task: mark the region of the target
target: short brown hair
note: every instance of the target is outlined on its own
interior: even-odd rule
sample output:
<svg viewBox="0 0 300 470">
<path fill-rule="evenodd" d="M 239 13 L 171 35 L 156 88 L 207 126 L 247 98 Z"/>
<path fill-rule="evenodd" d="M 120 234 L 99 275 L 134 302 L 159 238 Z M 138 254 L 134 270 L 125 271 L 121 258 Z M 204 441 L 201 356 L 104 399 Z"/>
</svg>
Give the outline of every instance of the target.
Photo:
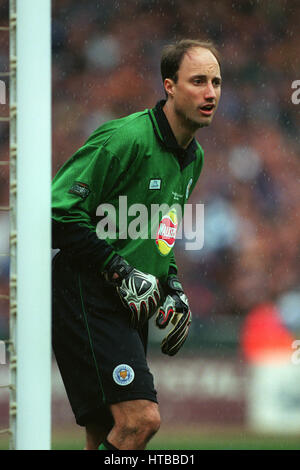
<svg viewBox="0 0 300 470">
<path fill-rule="evenodd" d="M 163 48 L 161 60 L 161 72 L 163 83 L 166 78 L 171 78 L 176 84 L 178 77 L 178 71 L 181 63 L 185 54 L 189 49 L 197 47 L 201 47 L 210 50 L 217 60 L 220 67 L 220 55 L 214 43 L 211 41 L 188 39 L 183 39 L 178 42 L 173 44 L 167 45 Z"/>
</svg>

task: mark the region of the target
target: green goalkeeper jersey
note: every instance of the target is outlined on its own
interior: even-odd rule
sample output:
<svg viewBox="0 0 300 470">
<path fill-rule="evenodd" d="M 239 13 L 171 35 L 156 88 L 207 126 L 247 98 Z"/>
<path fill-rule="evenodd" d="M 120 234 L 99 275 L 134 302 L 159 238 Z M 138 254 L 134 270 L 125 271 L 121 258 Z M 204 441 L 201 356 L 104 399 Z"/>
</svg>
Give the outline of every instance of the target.
<svg viewBox="0 0 300 470">
<path fill-rule="evenodd" d="M 177 231 L 184 211 L 184 207 L 199 177 L 203 163 L 203 150 L 194 138 L 186 150 L 179 147 L 162 108 L 165 101 L 161 101 L 152 109 L 135 113 L 126 117 L 108 122 L 97 129 L 86 142 L 59 170 L 53 181 L 53 247 L 66 251 L 72 256 L 93 261 L 94 268 L 100 271 L 116 252 L 121 255 L 132 265 L 141 271 L 151 273 L 163 283 L 171 269 L 177 270 L 173 250 Z"/>
</svg>

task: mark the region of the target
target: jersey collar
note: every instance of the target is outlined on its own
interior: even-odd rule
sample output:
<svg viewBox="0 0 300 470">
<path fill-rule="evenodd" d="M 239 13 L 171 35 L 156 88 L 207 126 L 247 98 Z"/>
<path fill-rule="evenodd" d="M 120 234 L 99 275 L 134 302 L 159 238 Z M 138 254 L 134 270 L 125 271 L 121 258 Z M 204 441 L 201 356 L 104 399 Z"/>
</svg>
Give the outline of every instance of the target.
<svg viewBox="0 0 300 470">
<path fill-rule="evenodd" d="M 179 160 L 181 167 L 185 167 L 194 160 L 196 159 L 196 151 L 198 147 L 194 137 L 188 147 L 184 149 L 178 145 L 177 141 L 169 123 L 163 110 L 163 107 L 167 100 L 162 100 L 157 103 L 155 107 L 149 111 L 149 113 L 157 138 L 163 143 L 166 148 L 174 153 Z"/>
</svg>

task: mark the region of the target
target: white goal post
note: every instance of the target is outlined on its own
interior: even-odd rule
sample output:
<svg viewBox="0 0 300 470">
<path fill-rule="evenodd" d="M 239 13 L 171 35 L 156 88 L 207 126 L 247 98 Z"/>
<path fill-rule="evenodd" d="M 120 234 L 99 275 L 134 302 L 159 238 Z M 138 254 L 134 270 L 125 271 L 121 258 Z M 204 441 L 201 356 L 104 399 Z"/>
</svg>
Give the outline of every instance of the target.
<svg viewBox="0 0 300 470">
<path fill-rule="evenodd" d="M 10 173 L 11 244 L 10 327 L 10 350 L 11 388 L 10 413 L 11 449 L 24 450 L 47 450 L 51 448 L 51 299 L 50 295 L 51 279 L 51 240 L 50 217 L 51 198 L 50 194 L 51 174 L 51 0 L 10 0 Z"/>
</svg>

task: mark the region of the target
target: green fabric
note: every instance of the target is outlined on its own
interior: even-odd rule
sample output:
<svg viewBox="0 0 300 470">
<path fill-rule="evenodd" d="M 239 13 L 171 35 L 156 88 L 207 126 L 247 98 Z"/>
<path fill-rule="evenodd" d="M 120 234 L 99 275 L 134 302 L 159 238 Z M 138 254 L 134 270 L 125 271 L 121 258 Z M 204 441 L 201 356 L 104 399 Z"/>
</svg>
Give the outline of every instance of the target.
<svg viewBox="0 0 300 470">
<path fill-rule="evenodd" d="M 111 444 L 111 443 L 106 440 L 108 439 L 105 439 L 103 443 L 98 447 L 98 450 L 113 450 L 117 451 L 118 449 Z"/>
<path fill-rule="evenodd" d="M 66 223 L 77 222 L 95 232 L 99 219 L 96 215 L 97 207 L 103 203 L 112 204 L 116 209 L 117 239 L 105 238 L 113 250 L 122 256 L 131 264 L 142 271 L 151 273 L 164 282 L 172 265 L 178 271 L 172 249 L 166 256 L 160 252 L 155 239 L 151 239 L 151 224 L 155 224 L 151 218 L 151 204 L 166 204 L 170 207 L 174 204 L 179 204 L 182 210 L 195 185 L 200 174 L 203 162 L 203 150 L 198 143 L 197 158 L 181 171 L 179 162 L 176 156 L 164 146 L 154 131 L 148 110 L 146 110 L 126 117 L 106 123 L 96 130 L 87 141 L 63 166 L 53 180 L 53 218 L 58 222 Z M 127 207 L 139 203 L 147 206 L 148 216 L 148 239 L 133 239 L 129 237 L 122 239 L 118 236 L 122 231 L 119 222 L 119 206 L 119 195 L 127 197 Z M 87 185 L 90 193 L 85 197 L 69 192 L 75 182 Z M 161 186 L 160 190 L 150 189 L 150 181 L 154 179 L 161 179 Z M 128 217 L 128 226 L 140 214 L 137 213 Z M 152 230 L 155 234 L 158 227 L 153 225 Z M 154 113 L 152 117 L 156 126 Z"/>
<path fill-rule="evenodd" d="M 98 450 L 109 450 L 107 447 L 106 448 L 103 442 L 99 447 Z"/>
</svg>

